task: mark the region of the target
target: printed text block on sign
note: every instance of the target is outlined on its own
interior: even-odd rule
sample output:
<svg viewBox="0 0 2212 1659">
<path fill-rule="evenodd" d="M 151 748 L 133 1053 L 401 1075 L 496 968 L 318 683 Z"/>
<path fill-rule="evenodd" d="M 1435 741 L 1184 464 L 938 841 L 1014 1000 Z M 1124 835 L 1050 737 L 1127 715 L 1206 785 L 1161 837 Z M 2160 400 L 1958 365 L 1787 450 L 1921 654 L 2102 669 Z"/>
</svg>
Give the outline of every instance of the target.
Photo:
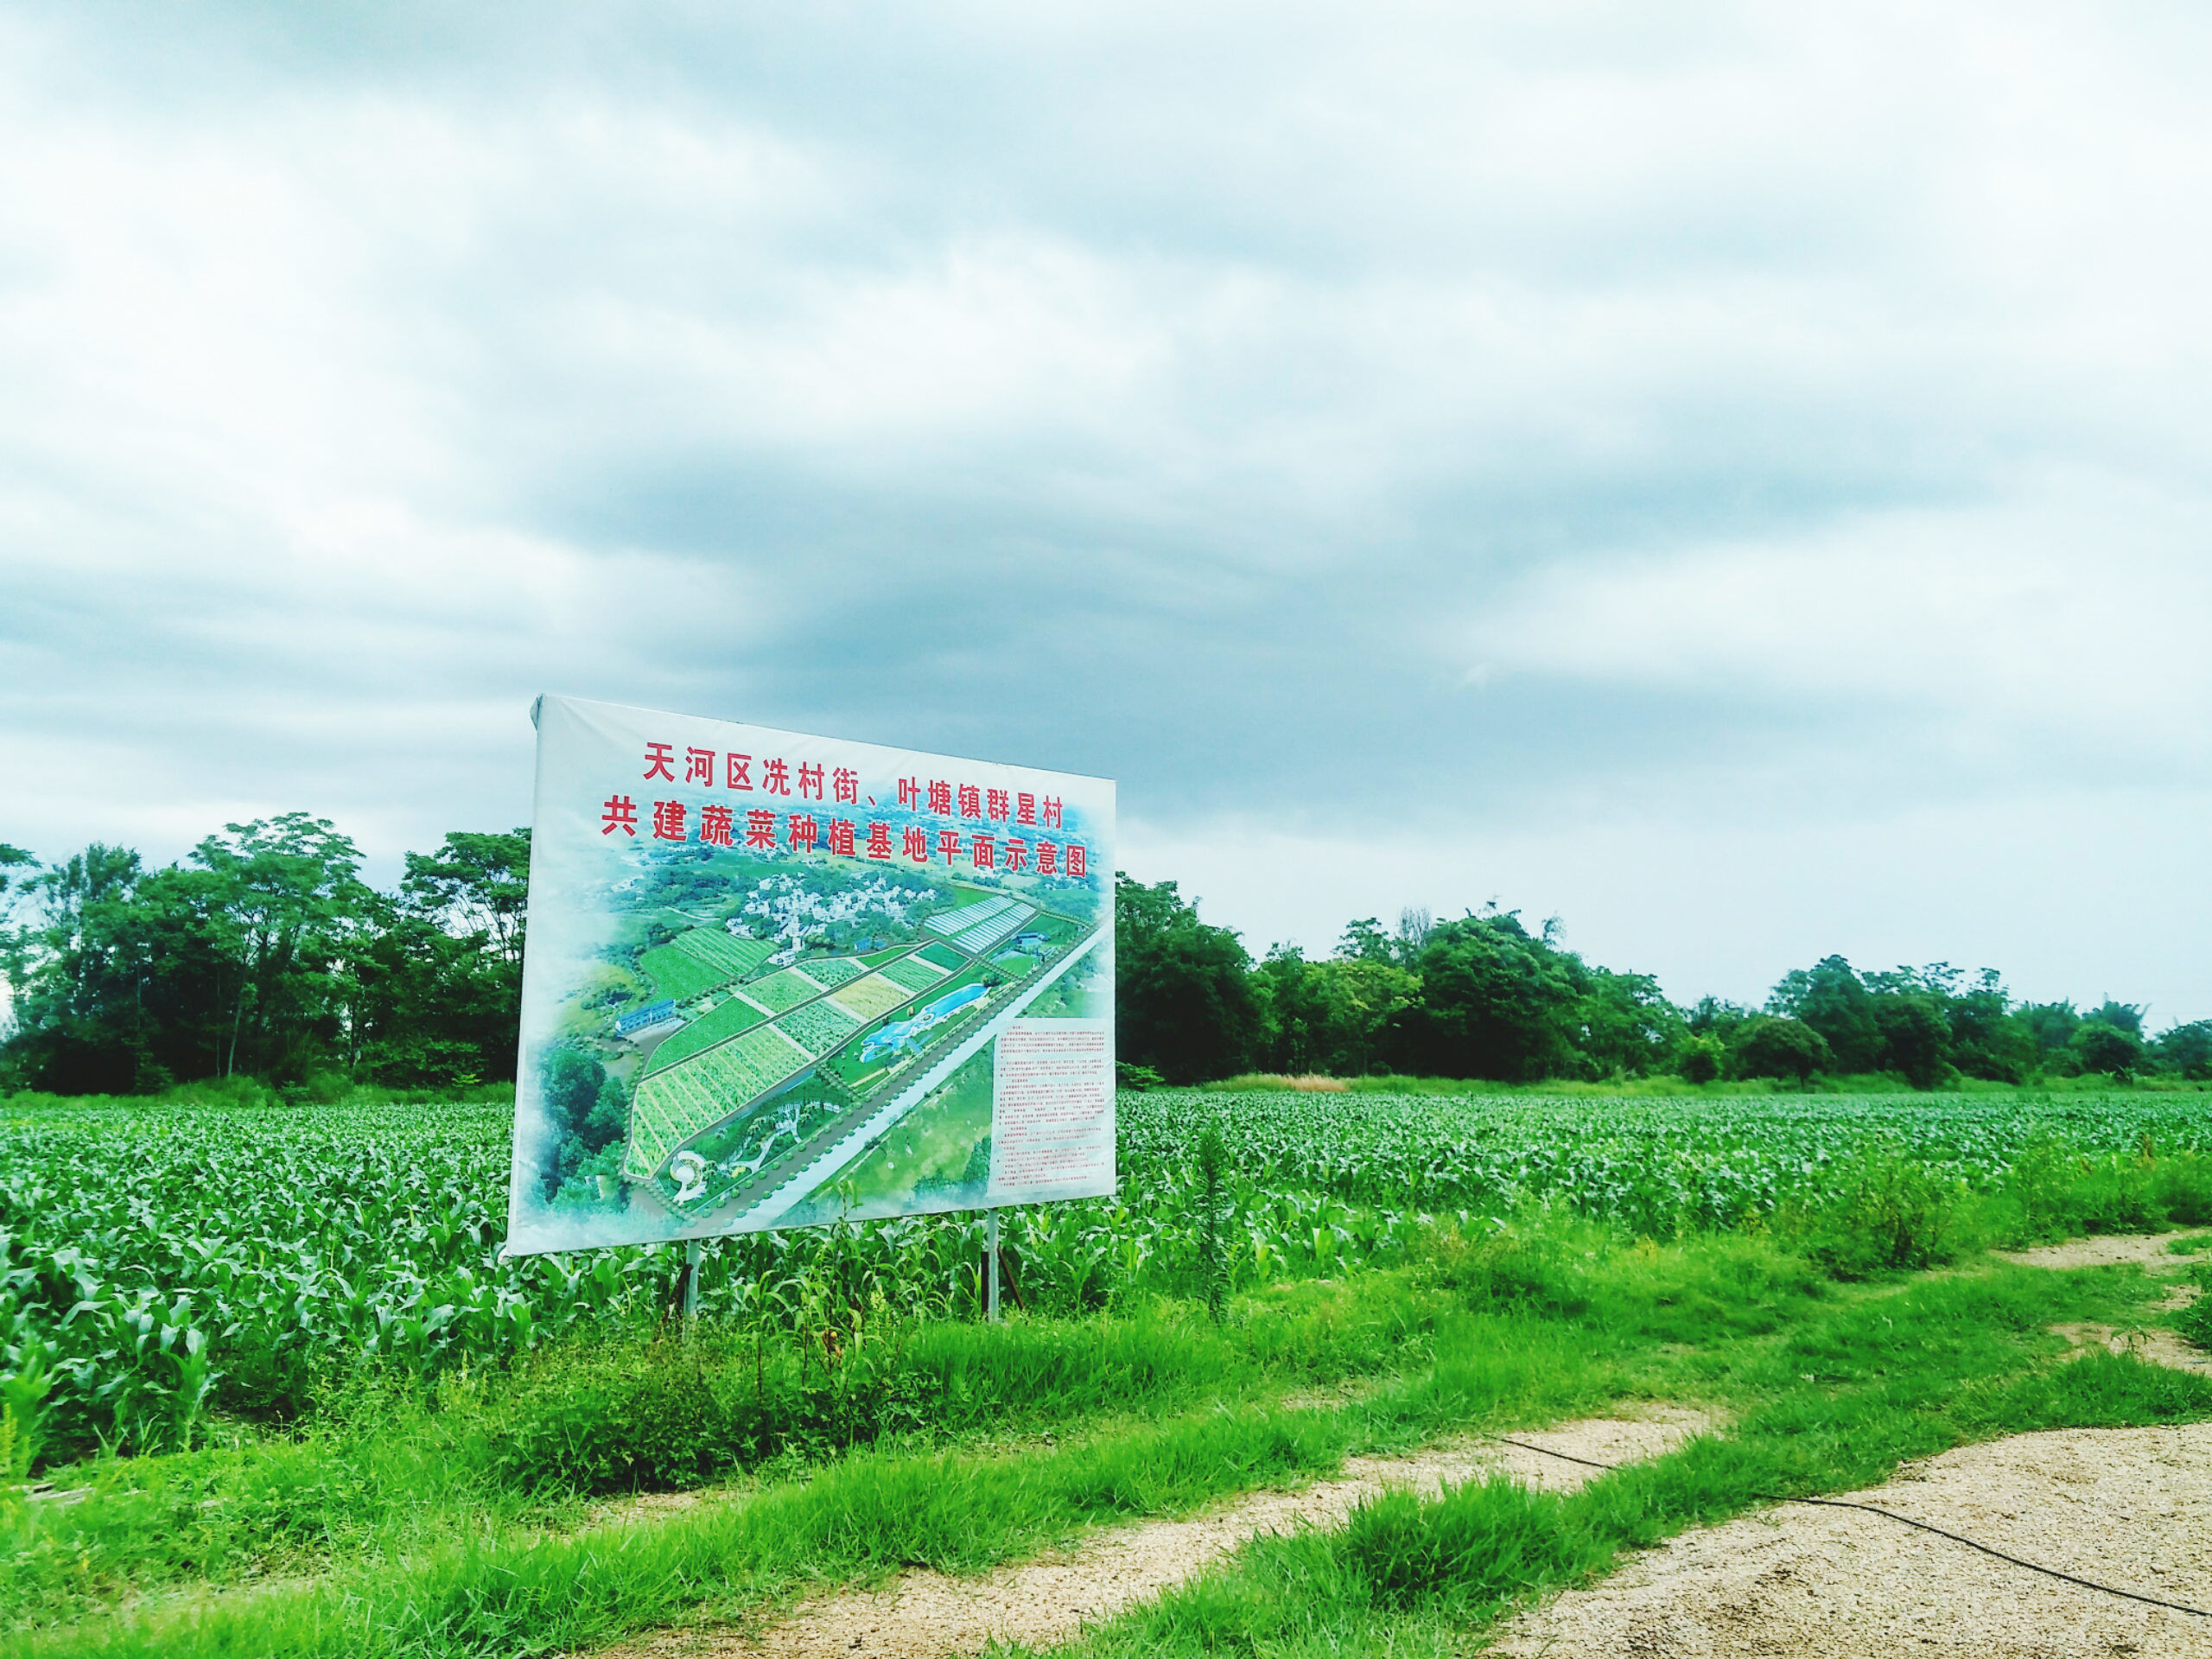
<svg viewBox="0 0 2212 1659">
<path fill-rule="evenodd" d="M 1115 1141 L 1113 1042 L 1110 1025 L 1103 1020 L 1015 1020 L 1000 1035 L 994 1084 L 993 1132 L 988 1191 L 992 1204 L 1017 1204 L 1109 1192 L 1113 1187 Z"/>
</svg>

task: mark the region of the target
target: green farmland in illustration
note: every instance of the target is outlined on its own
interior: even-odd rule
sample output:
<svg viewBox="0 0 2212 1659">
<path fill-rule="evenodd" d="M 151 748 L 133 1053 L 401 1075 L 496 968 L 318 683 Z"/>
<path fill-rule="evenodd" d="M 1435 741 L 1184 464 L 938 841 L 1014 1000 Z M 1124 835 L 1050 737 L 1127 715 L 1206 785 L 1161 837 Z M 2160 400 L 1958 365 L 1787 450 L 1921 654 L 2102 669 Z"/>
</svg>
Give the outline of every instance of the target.
<svg viewBox="0 0 2212 1659">
<path fill-rule="evenodd" d="M 664 947 L 644 953 L 639 965 L 662 988 L 662 994 L 679 1002 L 688 1001 L 752 972 L 770 955 L 772 947 L 760 941 L 736 938 L 719 929 L 695 927 Z"/>
<path fill-rule="evenodd" d="M 766 945 L 702 925 L 640 953 L 638 964 L 659 995 L 687 1010 L 687 1023 L 650 1050 L 635 1083 L 620 1176 L 683 1218 L 733 1220 L 807 1168 L 810 1160 L 925 1076 L 931 1066 L 998 1017 L 1034 998 L 1047 974 L 1095 938 L 1096 927 L 1004 893 L 973 899 L 926 917 L 912 938 L 895 944 L 775 963 Z M 870 1187 L 882 1184 L 881 1158 L 870 1159 Z"/>
</svg>

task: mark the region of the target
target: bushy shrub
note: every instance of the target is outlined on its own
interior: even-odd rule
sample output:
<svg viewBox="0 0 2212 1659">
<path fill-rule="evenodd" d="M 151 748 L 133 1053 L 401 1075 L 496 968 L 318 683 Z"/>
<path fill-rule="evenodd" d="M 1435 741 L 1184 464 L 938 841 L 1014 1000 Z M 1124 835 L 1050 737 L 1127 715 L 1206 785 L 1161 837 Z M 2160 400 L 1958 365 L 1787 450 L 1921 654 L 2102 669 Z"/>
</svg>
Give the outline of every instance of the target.
<svg viewBox="0 0 2212 1659">
<path fill-rule="evenodd" d="M 2197 1297 L 2177 1316 L 2176 1324 L 2184 1338 L 2197 1347 L 2212 1350 L 2212 1262 L 2199 1261 L 2190 1275 L 2200 1291 Z"/>
<path fill-rule="evenodd" d="M 1861 1154 L 1831 1189 L 1835 1195 L 1819 1207 L 1784 1212 L 1781 1224 L 1801 1237 L 1807 1257 L 1838 1278 L 1855 1278 L 1882 1269 L 1920 1269 L 1947 1262 L 1958 1253 L 1953 1217 L 1961 1195 L 1957 1186 L 1916 1160 L 1876 1149 Z"/>
<path fill-rule="evenodd" d="M 524 1489 L 568 1488 L 584 1492 L 686 1490 L 792 1450 L 811 1455 L 920 1428 L 939 1416 L 927 1396 L 943 1393 L 944 1382 L 904 1364 L 897 1338 L 808 1337 L 820 1352 L 794 1355 L 787 1338 L 703 1326 L 687 1338 L 678 1335 L 563 1344 L 538 1355 L 482 1411 L 472 1432 L 472 1454 L 498 1484 Z"/>
<path fill-rule="evenodd" d="M 1573 1317 L 1589 1307 L 1589 1293 L 1582 1275 L 1553 1240 L 1510 1230 L 1484 1236 L 1454 1230 L 1440 1232 L 1429 1243 L 1423 1276 L 1429 1283 L 1456 1292 L 1468 1307 L 1480 1311 L 1520 1311 L 1551 1317 Z"/>
<path fill-rule="evenodd" d="M 1688 1083 L 1702 1085 L 1716 1081 L 1722 1072 L 1723 1051 L 1718 1043 L 1707 1038 L 1694 1037 L 1686 1041 L 1679 1060 L 1679 1074 Z"/>
</svg>

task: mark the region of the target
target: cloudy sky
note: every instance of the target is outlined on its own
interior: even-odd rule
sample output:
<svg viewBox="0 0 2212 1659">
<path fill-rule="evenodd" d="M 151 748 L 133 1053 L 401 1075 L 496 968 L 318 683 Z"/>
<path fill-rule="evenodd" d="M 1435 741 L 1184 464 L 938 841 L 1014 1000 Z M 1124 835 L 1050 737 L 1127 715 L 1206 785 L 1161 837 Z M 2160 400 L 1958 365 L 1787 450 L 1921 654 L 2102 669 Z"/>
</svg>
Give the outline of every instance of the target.
<svg viewBox="0 0 2212 1659">
<path fill-rule="evenodd" d="M 2211 22 L 2199 7 L 1020 5 L 571 7 L 12 5 L 0 23 L 0 836 L 54 858 L 96 838 L 173 859 L 223 821 L 302 806 L 339 821 L 389 880 L 403 849 L 528 817 L 531 696 L 545 690 L 1116 777 L 1125 867 L 1201 895 L 1208 918 L 1324 952 L 1350 916 L 1500 905 L 1548 917 L 1592 960 L 1656 972 L 1673 995 L 1751 998 L 1812 958 L 1998 965 L 2024 995 L 2149 1001 L 2153 1026 L 2212 1014 L 2212 649 Z"/>
</svg>

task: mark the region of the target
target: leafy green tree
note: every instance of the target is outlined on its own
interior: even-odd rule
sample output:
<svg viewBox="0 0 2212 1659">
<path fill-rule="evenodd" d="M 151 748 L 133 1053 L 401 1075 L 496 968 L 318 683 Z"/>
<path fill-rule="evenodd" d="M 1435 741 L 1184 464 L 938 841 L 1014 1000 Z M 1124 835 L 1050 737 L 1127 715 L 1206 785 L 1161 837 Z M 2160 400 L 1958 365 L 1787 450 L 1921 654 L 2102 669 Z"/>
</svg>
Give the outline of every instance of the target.
<svg viewBox="0 0 2212 1659">
<path fill-rule="evenodd" d="M 143 939 L 135 936 L 130 903 L 143 872 L 136 852 L 95 842 L 82 853 L 21 880 L 40 911 L 31 948 L 37 964 L 20 984 L 16 1037 L 10 1044 L 10 1071 L 35 1087 L 66 1093 L 128 1093 L 152 1071 L 141 993 L 153 963 Z"/>
<path fill-rule="evenodd" d="M 1205 1081 L 1249 1068 L 1262 1034 L 1262 1009 L 1249 977 L 1250 961 L 1234 931 L 1202 923 L 1193 903 L 1183 899 L 1173 880 L 1146 886 L 1117 872 L 1116 889 L 1116 1015 L 1117 1060 L 1152 1068 L 1173 1084 Z"/>
<path fill-rule="evenodd" d="M 397 895 L 376 894 L 357 879 L 358 853 L 327 822 L 294 813 L 241 826 L 201 842 L 189 864 L 149 871 L 134 851 L 98 844 L 49 869 L 29 871 L 19 857 L 0 861 L 0 902 L 33 905 L 35 921 L 9 934 L 4 967 L 14 995 L 16 1028 L 0 1053 L 5 1079 L 65 1092 L 143 1092 L 177 1080 L 245 1071 L 283 1083 L 340 1074 L 396 1082 L 465 1083 L 484 1076 L 512 1076 L 527 837 L 454 835 L 432 859 L 416 857 Z"/>
<path fill-rule="evenodd" d="M 2072 1045 L 2083 1071 L 2122 1078 L 2132 1078 L 2143 1064 L 2144 1046 L 2137 1034 L 2094 1017 L 2084 1021 L 2075 1034 Z"/>
<path fill-rule="evenodd" d="M 1715 1081 L 1722 1073 L 1727 1056 L 1724 1045 L 1713 1037 L 1693 1033 L 1686 1036 L 1677 1052 L 1677 1070 L 1686 1081 L 1700 1085 Z"/>
<path fill-rule="evenodd" d="M 1336 954 L 1339 958 L 1388 963 L 1396 959 L 1396 943 L 1382 927 L 1378 918 L 1370 917 L 1349 922 L 1341 936 Z"/>
<path fill-rule="evenodd" d="M 407 855 L 405 876 L 395 897 L 374 896 L 365 908 L 368 925 L 348 963 L 353 983 L 351 1063 L 361 1074 L 394 1084 L 430 1083 L 461 1085 L 515 1075 L 529 865 L 529 830 L 519 829 L 505 835 L 449 832 L 437 855 Z"/>
<path fill-rule="evenodd" d="M 2107 999 L 2085 1016 L 2086 1020 L 2099 1022 L 2129 1036 L 2139 1045 L 2145 1041 L 2144 1018 L 2145 1009 L 2142 1006 L 2126 1004 Z"/>
<path fill-rule="evenodd" d="M 520 965 L 511 962 L 480 932 L 456 934 L 431 917 L 386 895 L 372 895 L 364 906 L 363 926 L 352 943 L 344 963 L 346 1065 L 357 1077 L 396 1084 L 429 1084 L 460 1086 L 514 1076 L 519 1011 Z"/>
<path fill-rule="evenodd" d="M 37 861 L 32 852 L 0 842 L 0 976 L 4 976 L 11 987 L 20 976 L 21 962 L 18 939 L 12 924 L 17 900 L 25 893 L 28 881 L 36 879 Z"/>
<path fill-rule="evenodd" d="M 1618 973 L 1600 968 L 1588 969 L 1588 984 L 1576 1011 L 1576 1045 L 1585 1073 L 1589 1077 L 1642 1076 L 1662 1065 L 1688 1035 L 1683 1016 L 1665 997 L 1655 978 L 1647 975 Z"/>
<path fill-rule="evenodd" d="M 2212 1079 L 2212 1019 L 2173 1026 L 2161 1035 L 2156 1046 L 2156 1059 L 2163 1068 L 2193 1080 Z"/>
<path fill-rule="evenodd" d="M 518 969 L 523 957 L 529 877 L 531 830 L 524 826 L 504 834 L 449 831 L 435 855 L 406 854 L 402 900 L 417 913 L 435 917 L 456 935 L 480 937 L 500 957 Z"/>
<path fill-rule="evenodd" d="M 1942 1000 L 1936 995 L 1888 993 L 1870 999 L 1882 1040 L 1884 1068 L 1901 1073 L 1916 1090 L 1930 1090 L 1943 1077 L 1951 1031 Z"/>
<path fill-rule="evenodd" d="M 552 1200 L 563 1183 L 591 1173 L 586 1166 L 625 1134 L 629 1101 L 620 1082 L 610 1077 L 592 1054 L 563 1043 L 550 1050 L 542 1064 L 540 1099 L 549 1132 L 558 1151 L 544 1179 L 545 1197 Z"/>
<path fill-rule="evenodd" d="M 1833 955 L 1821 959 L 1812 969 L 1794 970 L 1776 986 L 1766 1004 L 1769 1014 L 1798 1019 L 1821 1034 L 1831 1052 L 1834 1069 L 1847 1073 L 1876 1070 L 1883 1059 L 1883 1036 L 1869 992 L 1845 957 Z"/>
<path fill-rule="evenodd" d="M 1336 1075 L 1357 1076 L 1367 1073 L 1386 1053 L 1397 1018 L 1421 995 L 1421 981 L 1417 975 L 1389 961 L 1357 957 L 1313 964 L 1307 977 L 1313 1045 L 1320 1069 Z"/>
<path fill-rule="evenodd" d="M 227 836 L 208 836 L 195 848 L 192 857 L 217 883 L 238 974 L 224 1074 L 244 1069 L 270 1077 L 295 1077 L 328 1058 L 339 1034 L 337 965 L 371 894 L 356 876 L 361 857 L 353 842 L 327 821 L 296 810 L 271 819 L 226 826 Z"/>
<path fill-rule="evenodd" d="M 1757 1011 L 1708 995 L 1700 999 L 1685 1014 L 1684 1022 L 1688 1035 L 1713 1039 L 1726 1046 L 1732 1039 L 1734 1033 L 1757 1015 Z"/>
<path fill-rule="evenodd" d="M 1420 957 L 1421 999 L 1402 1019 L 1402 1050 L 1410 1069 L 1432 1075 L 1516 1081 L 1573 1074 L 1579 1068 L 1580 1014 L 1592 981 L 1579 958 L 1556 948 L 1551 938 L 1530 935 L 1514 912 L 1492 911 L 1435 924 Z"/>
<path fill-rule="evenodd" d="M 1277 943 L 1249 976 L 1258 1012 L 1257 1057 L 1262 1066 L 1275 1071 L 1303 1076 L 1317 1069 L 1314 1029 L 1319 1017 L 1311 979 L 1313 967 L 1295 944 Z"/>
<path fill-rule="evenodd" d="M 1803 1085 L 1815 1071 L 1831 1069 L 1834 1063 L 1833 1053 L 1824 1037 L 1807 1022 L 1791 1017 L 1770 1015 L 1754 1018 L 1738 1030 L 1732 1057 L 1732 1070 L 1738 1077 L 1791 1079 Z"/>
<path fill-rule="evenodd" d="M 2021 1005 L 2017 1015 L 2027 1030 L 2039 1056 L 2066 1048 L 2081 1023 L 2081 1015 L 2069 1001 Z"/>
<path fill-rule="evenodd" d="M 2047 1065 L 2056 1057 L 2070 1056 L 2072 1040 L 2082 1022 L 2082 1017 L 2069 1001 L 2023 1005 L 2016 1013 L 2032 1045 L 2037 1065 Z"/>
<path fill-rule="evenodd" d="M 1996 970 L 1984 969 L 1971 987 L 1949 996 L 1945 1011 L 1950 1031 L 1948 1060 L 1967 1076 L 1994 1081 L 2020 1083 L 2037 1061 L 2037 1046 L 2033 1032 L 2011 1007 L 2009 996 Z"/>
</svg>

